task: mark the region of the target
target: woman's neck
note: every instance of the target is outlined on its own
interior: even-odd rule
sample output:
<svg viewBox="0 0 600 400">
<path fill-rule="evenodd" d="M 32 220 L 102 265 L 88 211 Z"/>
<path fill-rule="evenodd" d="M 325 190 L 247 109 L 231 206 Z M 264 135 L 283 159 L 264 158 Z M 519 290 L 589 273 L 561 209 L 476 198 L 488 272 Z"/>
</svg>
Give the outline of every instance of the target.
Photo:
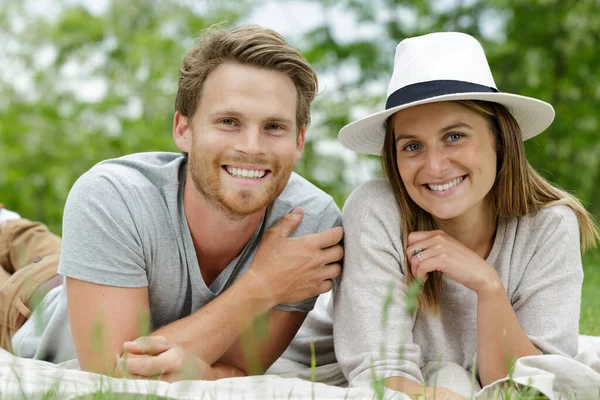
<svg viewBox="0 0 600 400">
<path fill-rule="evenodd" d="M 497 213 L 492 204 L 488 201 L 484 201 L 480 207 L 451 220 L 442 220 L 434 218 L 434 223 L 437 228 L 445 232 L 473 251 L 484 259 L 489 255 L 493 246 L 498 222 Z"/>
</svg>

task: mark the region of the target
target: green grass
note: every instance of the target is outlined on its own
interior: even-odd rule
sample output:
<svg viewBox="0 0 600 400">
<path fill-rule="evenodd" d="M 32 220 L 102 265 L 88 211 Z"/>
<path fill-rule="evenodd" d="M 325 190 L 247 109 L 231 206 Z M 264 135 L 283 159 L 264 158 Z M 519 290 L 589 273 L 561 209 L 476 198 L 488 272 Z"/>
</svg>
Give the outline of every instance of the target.
<svg viewBox="0 0 600 400">
<path fill-rule="evenodd" d="M 580 330 L 580 334 L 600 336 L 600 249 L 594 249 L 593 251 L 589 251 L 583 255 L 584 277 L 582 299 L 581 307 Z"/>
<path fill-rule="evenodd" d="M 580 329 L 580 334 L 600 336 L 600 248 L 584 253 L 583 259 L 584 277 L 581 308 Z M 516 384 L 511 380 L 503 386 L 498 388 L 492 396 L 495 399 L 505 399 L 510 398 L 522 400 L 535 400 L 545 398 L 536 391 Z M 92 394 L 82 395 L 75 398 L 83 400 L 112 400 L 120 399 L 143 400 L 164 400 L 169 398 L 150 394 L 149 395 L 118 393 L 101 390 Z M 58 385 L 41 394 L 39 398 L 47 400 L 53 400 L 63 398 L 63 394 L 59 390 Z M 383 399 L 383 379 L 374 379 L 373 388 L 375 392 L 373 399 Z M 417 292 L 409 290 L 408 298 L 415 301 Z M 314 375 L 314 352 L 311 365 Z M 592 397 L 600 400 L 600 391 L 597 397 Z M 0 393 L 0 400 L 4 399 Z M 315 378 L 313 374 L 313 383 Z M 28 397 L 23 395 L 24 399 Z"/>
</svg>

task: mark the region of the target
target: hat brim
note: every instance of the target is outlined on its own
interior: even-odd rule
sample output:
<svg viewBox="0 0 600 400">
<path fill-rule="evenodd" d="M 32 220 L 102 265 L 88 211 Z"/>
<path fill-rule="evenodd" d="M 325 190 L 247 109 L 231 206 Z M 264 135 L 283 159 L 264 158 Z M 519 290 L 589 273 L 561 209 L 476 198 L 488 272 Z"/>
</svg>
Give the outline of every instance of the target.
<svg viewBox="0 0 600 400">
<path fill-rule="evenodd" d="M 339 132 L 338 139 L 343 146 L 360 153 L 376 155 L 381 155 L 385 136 L 385 122 L 387 118 L 396 112 L 414 106 L 442 101 L 463 100 L 480 100 L 498 103 L 506 107 L 518 123 L 521 130 L 522 139 L 526 140 L 537 135 L 545 130 L 553 121 L 555 114 L 553 107 L 548 103 L 537 99 L 513 94 L 497 92 L 491 93 L 473 92 L 469 93 L 459 93 L 437 96 L 426 99 L 405 104 L 395 107 L 364 117 L 345 126 Z"/>
</svg>

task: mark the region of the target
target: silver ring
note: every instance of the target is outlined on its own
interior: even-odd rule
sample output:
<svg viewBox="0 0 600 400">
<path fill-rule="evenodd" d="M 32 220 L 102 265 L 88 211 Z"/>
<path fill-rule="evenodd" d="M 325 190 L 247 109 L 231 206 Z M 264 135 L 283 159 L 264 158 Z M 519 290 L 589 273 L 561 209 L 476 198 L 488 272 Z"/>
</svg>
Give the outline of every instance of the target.
<svg viewBox="0 0 600 400">
<path fill-rule="evenodd" d="M 424 261 L 422 257 L 421 252 L 419 252 L 418 251 L 417 256 L 420 261 L 421 262 L 423 262 Z"/>
<path fill-rule="evenodd" d="M 421 252 L 425 250 L 425 248 L 421 248 L 419 249 L 415 249 L 412 251 L 412 255 L 415 256 L 419 254 Z"/>
</svg>

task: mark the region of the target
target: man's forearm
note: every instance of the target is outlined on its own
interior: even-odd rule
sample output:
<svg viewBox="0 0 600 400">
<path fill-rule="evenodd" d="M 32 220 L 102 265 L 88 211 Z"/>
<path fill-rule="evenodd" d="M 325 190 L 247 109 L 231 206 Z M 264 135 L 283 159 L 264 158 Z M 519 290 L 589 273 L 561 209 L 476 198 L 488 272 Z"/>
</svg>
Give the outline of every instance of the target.
<svg viewBox="0 0 600 400">
<path fill-rule="evenodd" d="M 247 376 L 245 372 L 238 368 L 237 367 L 222 363 L 215 363 L 212 367 L 215 380 L 220 379 L 236 377 L 242 377 Z"/>
<path fill-rule="evenodd" d="M 246 273 L 223 293 L 204 307 L 187 317 L 160 328 L 151 334 L 163 336 L 168 340 L 179 345 L 208 364 L 214 364 L 236 341 L 242 332 L 261 314 L 266 312 L 277 304 L 267 295 L 255 281 L 252 274 Z"/>
</svg>

